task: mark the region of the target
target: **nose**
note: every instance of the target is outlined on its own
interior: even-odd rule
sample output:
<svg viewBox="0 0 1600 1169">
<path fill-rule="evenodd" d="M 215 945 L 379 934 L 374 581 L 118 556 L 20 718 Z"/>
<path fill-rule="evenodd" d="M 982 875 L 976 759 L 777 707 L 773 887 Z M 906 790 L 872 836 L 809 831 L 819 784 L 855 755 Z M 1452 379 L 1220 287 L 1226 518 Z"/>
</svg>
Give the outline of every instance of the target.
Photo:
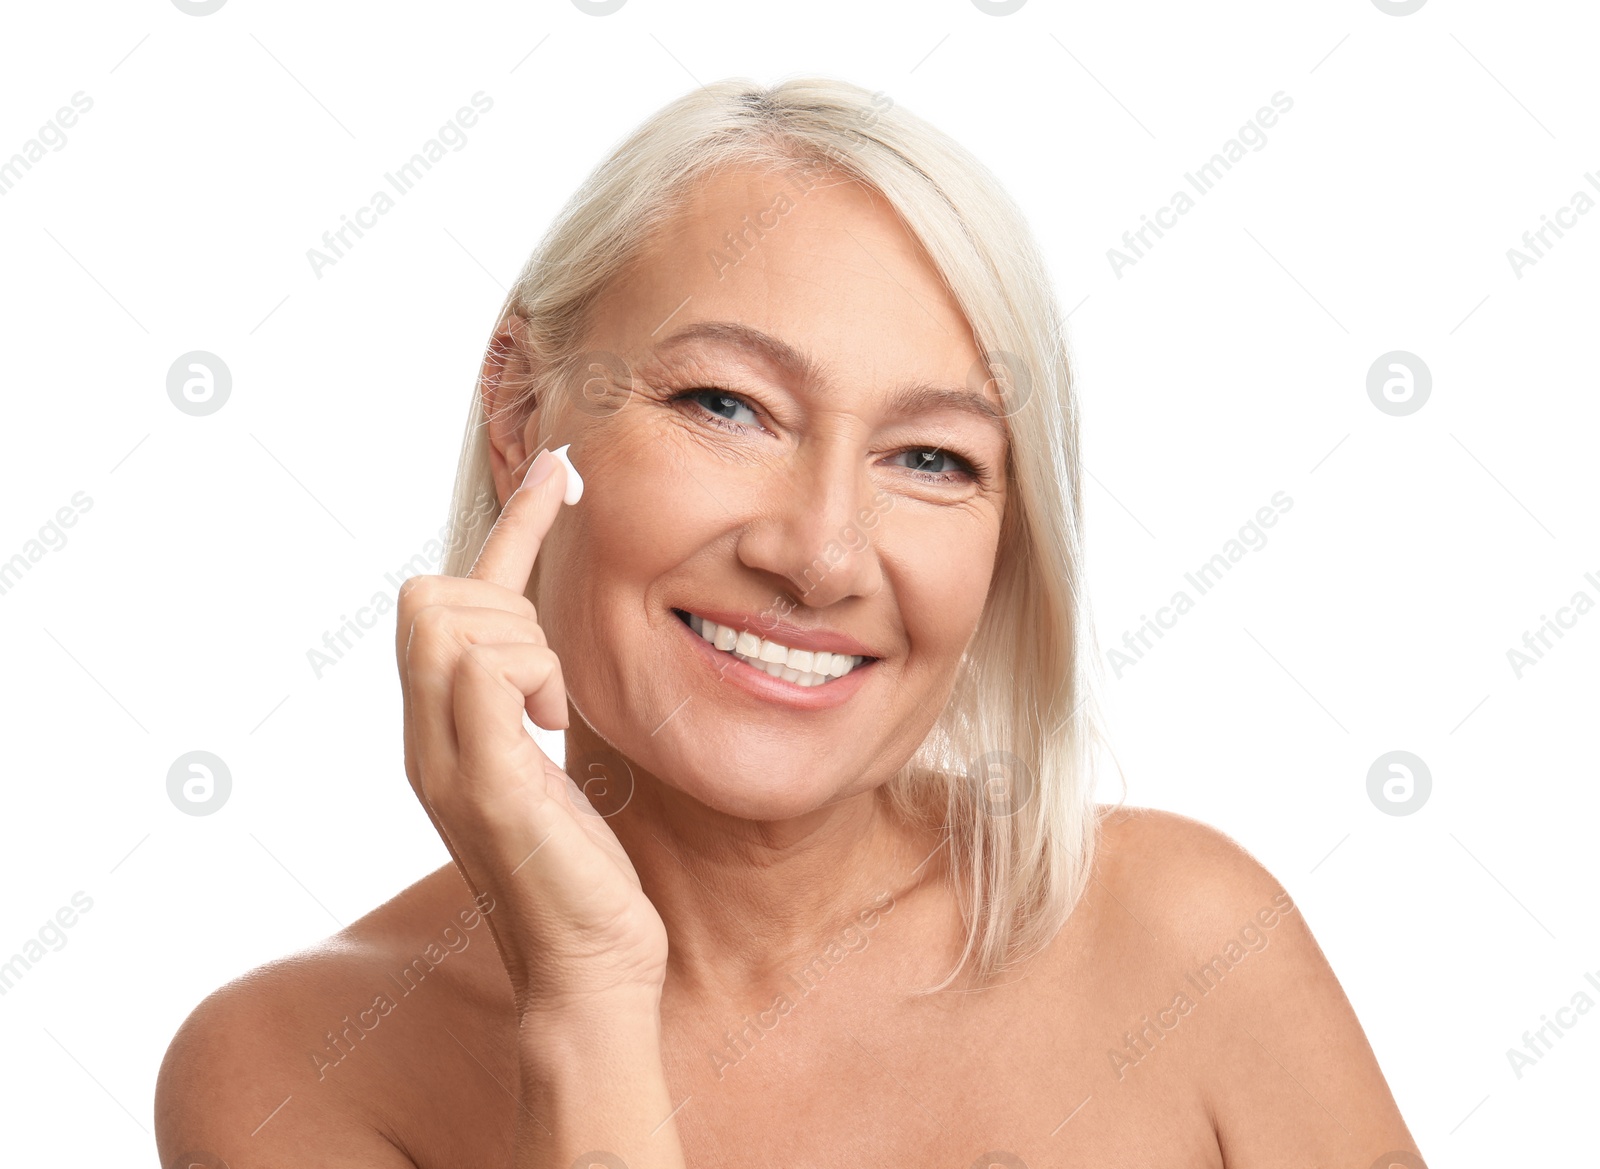
<svg viewBox="0 0 1600 1169">
<path fill-rule="evenodd" d="M 882 586 L 882 570 L 875 543 L 882 506 L 873 506 L 879 497 L 853 451 L 838 450 L 798 455 L 783 472 L 770 476 L 751 505 L 758 518 L 745 525 L 738 544 L 738 555 L 745 566 L 781 578 L 800 605 L 821 609 L 850 596 L 870 597 Z"/>
</svg>

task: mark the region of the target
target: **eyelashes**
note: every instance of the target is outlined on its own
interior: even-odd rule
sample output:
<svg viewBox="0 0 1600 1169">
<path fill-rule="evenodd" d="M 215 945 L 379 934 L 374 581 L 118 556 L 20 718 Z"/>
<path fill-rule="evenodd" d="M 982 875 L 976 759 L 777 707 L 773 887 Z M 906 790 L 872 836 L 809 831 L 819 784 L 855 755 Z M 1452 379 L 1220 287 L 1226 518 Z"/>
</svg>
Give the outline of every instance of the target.
<svg viewBox="0 0 1600 1169">
<path fill-rule="evenodd" d="M 754 414 L 754 410 L 742 397 L 716 387 L 703 387 L 680 392 L 667 399 L 672 402 L 699 399 L 705 397 L 736 403 Z M 742 426 L 707 409 L 710 421 L 726 429 L 738 431 Z"/>
<path fill-rule="evenodd" d="M 922 481 L 935 484 L 951 485 L 964 481 L 986 486 L 990 481 L 990 468 L 978 458 L 935 445 L 907 447 L 896 453 L 897 457 L 909 454 L 925 456 L 918 461 L 924 464 L 941 458 L 955 462 L 960 468 L 957 478 L 950 478 L 951 473 L 927 471 L 918 466 L 903 467 Z M 707 408 L 699 399 L 711 399 L 733 404 L 754 414 L 755 410 L 743 396 L 716 386 L 704 386 L 673 393 L 666 399 L 670 403 L 692 400 L 701 407 L 700 417 L 714 426 L 732 433 L 742 433 L 749 424 L 738 423 Z"/>
</svg>

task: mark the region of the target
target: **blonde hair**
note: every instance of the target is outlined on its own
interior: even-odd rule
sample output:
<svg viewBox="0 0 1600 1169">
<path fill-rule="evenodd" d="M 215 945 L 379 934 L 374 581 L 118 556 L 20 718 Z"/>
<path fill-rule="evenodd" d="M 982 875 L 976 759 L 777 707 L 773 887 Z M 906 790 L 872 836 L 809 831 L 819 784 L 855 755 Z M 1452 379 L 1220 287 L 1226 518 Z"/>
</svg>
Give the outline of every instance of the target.
<svg viewBox="0 0 1600 1169">
<path fill-rule="evenodd" d="M 508 392 L 507 415 L 524 420 L 542 396 L 582 379 L 588 307 L 673 215 L 691 186 L 727 168 L 756 166 L 787 174 L 822 166 L 875 189 L 894 207 L 942 276 L 971 326 L 988 367 L 974 381 L 996 380 L 1012 430 L 1006 507 L 990 595 L 946 706 L 920 747 L 881 792 L 899 814 L 946 833 L 953 886 L 967 930 L 960 961 L 936 990 L 946 987 L 971 960 L 982 983 L 1039 952 L 1059 933 L 1089 882 L 1098 839 L 1090 742 L 1099 736 L 1087 667 L 1096 656 L 1082 589 L 1082 533 L 1077 405 L 1067 358 L 1065 327 L 1039 251 L 1022 213 L 982 163 L 943 133 L 885 98 L 842 80 L 802 76 L 770 87 L 736 78 L 697 88 L 667 105 L 618 144 L 573 195 L 532 254 L 508 296 L 495 330 L 513 327 L 529 373 Z M 455 487 L 446 574 L 468 573 L 499 510 L 475 502 L 495 497 L 481 382 L 470 412 Z M 1005 771 L 1010 790 L 994 788 L 996 766 Z"/>
</svg>

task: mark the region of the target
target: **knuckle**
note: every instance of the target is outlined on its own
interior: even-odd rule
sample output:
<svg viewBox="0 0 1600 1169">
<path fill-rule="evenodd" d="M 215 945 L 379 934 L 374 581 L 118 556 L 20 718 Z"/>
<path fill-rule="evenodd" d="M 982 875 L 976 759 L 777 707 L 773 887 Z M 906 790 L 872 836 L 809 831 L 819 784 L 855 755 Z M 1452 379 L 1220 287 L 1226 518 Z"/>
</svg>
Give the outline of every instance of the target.
<svg viewBox="0 0 1600 1169">
<path fill-rule="evenodd" d="M 422 607 L 432 587 L 435 577 L 426 574 L 410 576 L 402 582 L 397 592 L 397 604 L 407 607 Z"/>
<path fill-rule="evenodd" d="M 455 666 L 455 671 L 458 676 L 471 674 L 477 672 L 491 672 L 491 663 L 494 656 L 496 646 L 480 643 L 466 645 L 458 657 Z"/>
<path fill-rule="evenodd" d="M 419 609 L 412 615 L 410 636 L 406 647 L 407 659 L 414 665 L 426 665 L 448 658 L 453 618 L 449 606 L 430 604 Z"/>
<path fill-rule="evenodd" d="M 458 694 L 477 694 L 520 693 L 520 688 L 515 679 L 515 672 L 510 670 L 506 651 L 516 649 L 511 645 L 474 644 L 464 648 L 454 665 L 453 687 Z"/>
</svg>

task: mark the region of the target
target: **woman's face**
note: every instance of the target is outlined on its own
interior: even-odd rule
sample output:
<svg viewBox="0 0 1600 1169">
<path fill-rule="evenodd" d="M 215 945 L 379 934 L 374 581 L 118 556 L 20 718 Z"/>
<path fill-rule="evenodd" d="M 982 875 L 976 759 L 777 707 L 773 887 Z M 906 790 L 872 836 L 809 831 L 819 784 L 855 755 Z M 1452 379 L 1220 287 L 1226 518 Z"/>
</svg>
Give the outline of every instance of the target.
<svg viewBox="0 0 1600 1169">
<path fill-rule="evenodd" d="M 749 170 L 708 181 L 638 263 L 595 305 L 584 347 L 622 373 L 603 393 L 593 384 L 560 404 L 552 446 L 567 442 L 587 489 L 578 507 L 563 510 L 542 549 L 539 619 L 560 659 L 573 707 L 634 766 L 719 812 L 758 821 L 791 817 L 882 784 L 920 744 L 947 699 L 991 585 L 1005 498 L 1006 439 L 999 395 L 983 371 L 969 325 L 912 238 L 882 198 L 832 176 L 780 177 Z M 827 634 L 856 642 L 876 661 L 815 688 L 786 684 L 703 641 L 677 613 L 722 616 L 721 623 L 800 650 Z"/>
</svg>

